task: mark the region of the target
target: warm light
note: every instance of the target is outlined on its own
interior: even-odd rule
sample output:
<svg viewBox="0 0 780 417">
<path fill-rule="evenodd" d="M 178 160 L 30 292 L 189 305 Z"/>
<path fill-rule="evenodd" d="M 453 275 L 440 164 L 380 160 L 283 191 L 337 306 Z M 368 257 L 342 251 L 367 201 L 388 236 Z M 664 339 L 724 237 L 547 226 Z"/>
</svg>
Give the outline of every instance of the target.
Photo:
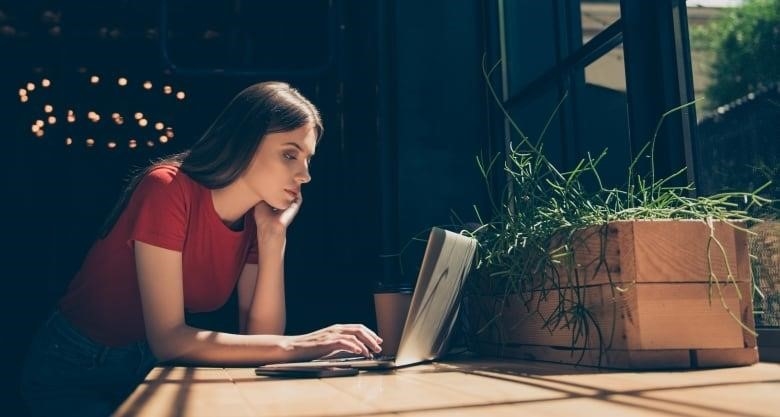
<svg viewBox="0 0 780 417">
<path fill-rule="evenodd" d="M 139 128 L 155 129 L 156 136 L 141 139 L 116 136 L 110 139 L 102 135 L 88 137 L 87 135 L 80 137 L 57 135 L 69 146 L 84 143 L 86 147 L 102 149 L 117 149 L 127 145 L 131 150 L 144 146 L 151 148 L 170 142 L 174 136 L 173 129 L 164 116 L 155 121 L 151 119 L 141 111 L 130 112 L 106 111 L 103 115 L 109 118 L 103 123 L 121 125 L 125 122 L 123 114 L 128 117 L 128 124 L 133 120 L 137 121 Z M 52 96 L 51 91 L 43 90 L 44 96 L 34 102 L 33 106 L 39 110 L 39 119 L 31 118 L 33 123 L 28 125 L 33 136 L 40 138 L 45 137 L 45 130 L 48 125 L 54 128 L 59 118 L 63 118 L 62 123 L 77 123 L 77 111 L 79 118 L 85 118 L 88 125 L 94 123 L 93 128 L 99 128 L 102 117 L 98 110 L 76 109 L 69 103 L 52 102 L 52 98 L 59 98 L 59 94 Z M 97 86 L 108 82 L 108 87 L 114 86 L 123 87 L 129 86 L 129 76 L 106 74 L 101 75 L 84 67 L 78 67 L 75 71 L 83 75 L 79 78 L 87 85 Z M 33 68 L 33 81 L 26 81 L 17 91 L 19 99 L 23 104 L 29 101 L 35 88 L 51 89 L 55 80 L 42 76 L 46 73 L 43 67 Z M 175 90 L 173 85 L 165 84 L 150 80 L 136 79 L 133 86 L 140 84 L 146 90 L 162 91 L 165 95 L 174 95 L 179 101 L 188 98 L 184 90 Z M 68 131 L 74 127 L 69 125 L 65 127 Z M 103 76 L 109 77 L 102 81 Z"/>
</svg>

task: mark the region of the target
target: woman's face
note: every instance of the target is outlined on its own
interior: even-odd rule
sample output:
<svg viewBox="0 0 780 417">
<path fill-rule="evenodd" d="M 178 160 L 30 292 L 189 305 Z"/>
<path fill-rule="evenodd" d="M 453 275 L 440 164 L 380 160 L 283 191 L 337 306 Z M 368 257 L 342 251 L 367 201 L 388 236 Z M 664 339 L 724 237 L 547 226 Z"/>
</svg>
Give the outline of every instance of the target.
<svg viewBox="0 0 780 417">
<path fill-rule="evenodd" d="M 309 165 L 316 148 L 316 131 L 313 125 L 308 124 L 291 131 L 272 133 L 267 134 L 261 141 L 255 154 L 246 170 L 242 173 L 241 177 L 246 183 L 261 199 L 274 208 L 286 209 L 300 196 L 301 186 L 311 180 L 309 172 Z"/>
</svg>

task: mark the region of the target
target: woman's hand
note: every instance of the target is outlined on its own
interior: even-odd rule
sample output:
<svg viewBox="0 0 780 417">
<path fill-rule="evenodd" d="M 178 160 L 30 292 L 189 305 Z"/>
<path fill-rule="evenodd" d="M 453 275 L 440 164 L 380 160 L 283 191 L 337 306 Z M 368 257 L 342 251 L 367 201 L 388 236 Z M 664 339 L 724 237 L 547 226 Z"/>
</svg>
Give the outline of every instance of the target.
<svg viewBox="0 0 780 417">
<path fill-rule="evenodd" d="M 290 337 L 285 349 L 292 354 L 292 360 L 303 360 L 319 358 L 340 351 L 346 351 L 358 355 L 369 357 L 374 353 L 381 352 L 382 339 L 365 326 L 358 324 L 336 324 L 307 334 Z"/>
<path fill-rule="evenodd" d="M 257 226 L 257 230 L 262 233 L 269 232 L 285 232 L 287 228 L 292 222 L 299 210 L 302 203 L 302 194 L 299 193 L 297 199 L 293 201 L 289 207 L 285 209 L 277 209 L 272 207 L 263 201 L 254 206 L 254 218 Z"/>
</svg>

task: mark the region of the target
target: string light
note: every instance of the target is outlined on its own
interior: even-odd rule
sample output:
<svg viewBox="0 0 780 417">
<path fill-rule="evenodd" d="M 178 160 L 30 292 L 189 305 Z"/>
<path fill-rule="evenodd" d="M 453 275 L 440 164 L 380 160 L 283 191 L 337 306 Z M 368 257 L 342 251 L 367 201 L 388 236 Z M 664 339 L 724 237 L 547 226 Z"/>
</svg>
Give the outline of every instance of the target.
<svg viewBox="0 0 780 417">
<path fill-rule="evenodd" d="M 174 137 L 174 131 L 169 121 L 161 120 L 159 115 L 154 115 L 155 122 L 142 110 L 129 111 L 125 106 L 137 107 L 142 106 L 133 94 L 151 95 L 152 101 L 155 93 L 153 80 L 145 80 L 135 89 L 126 89 L 130 84 L 128 77 L 121 75 L 112 76 L 107 74 L 100 75 L 88 72 L 85 67 L 79 67 L 76 71 L 83 80 L 86 91 L 61 93 L 52 91 L 54 85 L 67 85 L 73 88 L 77 83 L 70 82 L 57 84 L 54 79 L 42 77 L 37 81 L 33 80 L 25 82 L 17 91 L 21 103 L 34 103 L 32 109 L 39 109 L 33 115 L 33 121 L 30 125 L 30 132 L 36 139 L 61 134 L 64 139 L 64 146 L 71 147 L 76 144 L 80 134 L 75 133 L 74 129 L 100 129 L 90 134 L 81 136 L 84 145 L 88 148 L 114 150 L 126 146 L 130 149 L 138 149 L 140 144 L 145 144 L 147 148 L 153 148 L 159 144 L 168 144 Z M 106 97 L 100 90 L 115 88 L 116 94 L 130 94 L 130 100 L 121 98 L 114 103 L 121 103 L 118 111 L 108 108 L 83 108 L 86 103 L 80 103 L 76 105 L 60 102 L 57 97 L 93 97 L 92 90 L 97 89 L 98 97 Z M 186 92 L 167 84 L 161 85 L 156 94 L 171 95 L 175 102 L 180 102 L 187 97 Z M 131 115 L 137 123 L 125 124 L 125 118 Z M 35 68 L 33 72 L 40 75 L 44 72 L 44 68 Z M 103 76 L 109 80 L 114 79 L 115 83 L 101 83 Z M 106 123 L 101 123 L 103 118 L 101 114 L 112 117 Z M 56 124 L 60 116 L 68 123 Z M 86 123 L 76 124 L 81 116 Z M 111 134 L 111 139 L 100 137 Z M 122 129 L 128 129 L 124 135 Z M 126 136 L 126 142 L 120 138 Z M 39 93 L 36 87 L 41 87 Z"/>
</svg>

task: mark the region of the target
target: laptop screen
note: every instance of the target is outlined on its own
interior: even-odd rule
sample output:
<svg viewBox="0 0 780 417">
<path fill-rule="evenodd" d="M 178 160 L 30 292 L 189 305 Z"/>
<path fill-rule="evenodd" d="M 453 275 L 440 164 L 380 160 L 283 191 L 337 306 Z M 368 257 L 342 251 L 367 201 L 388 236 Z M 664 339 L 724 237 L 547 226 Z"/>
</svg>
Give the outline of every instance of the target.
<svg viewBox="0 0 780 417">
<path fill-rule="evenodd" d="M 476 248 L 476 239 L 435 227 L 430 232 L 426 248 L 396 357 L 394 363 L 398 366 L 434 359 L 443 353 L 456 320 L 459 308 L 461 289 L 471 268 Z"/>
</svg>

